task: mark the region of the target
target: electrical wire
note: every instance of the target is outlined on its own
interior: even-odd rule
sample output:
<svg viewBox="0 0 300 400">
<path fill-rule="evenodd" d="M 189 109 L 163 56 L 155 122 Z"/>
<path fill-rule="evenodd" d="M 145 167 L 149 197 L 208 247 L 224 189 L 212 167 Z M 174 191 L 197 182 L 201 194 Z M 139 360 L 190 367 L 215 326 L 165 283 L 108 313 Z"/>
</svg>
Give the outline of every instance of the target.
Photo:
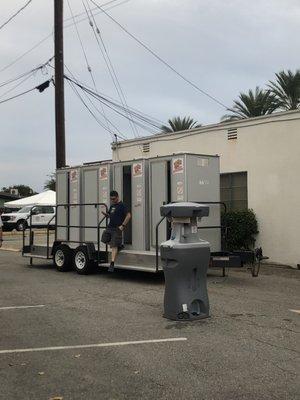
<svg viewBox="0 0 300 400">
<path fill-rule="evenodd" d="M 23 6 L 16 12 L 6 21 L 0 26 L 0 30 L 5 26 L 13 19 L 22 11 L 32 2 L 32 0 L 28 0 L 26 4 Z"/>
<path fill-rule="evenodd" d="M 127 119 L 129 119 L 128 114 L 127 116 L 124 107 L 114 102 L 110 101 L 110 100 L 87 88 L 67 76 L 65 76 L 66 79 L 71 81 L 84 91 L 88 93 L 90 95 L 97 100 L 101 102 L 107 107 L 114 111 L 116 113 L 122 116 Z M 132 118 L 130 118 L 133 123 L 136 124 L 146 130 L 152 134 L 154 133 L 154 131 L 149 129 L 149 125 L 153 127 L 158 128 L 157 124 L 154 123 L 148 119 L 147 119 L 143 116 L 137 113 L 132 113 Z"/>
<path fill-rule="evenodd" d="M 112 110 L 119 115 L 127 119 L 129 119 L 129 117 L 125 114 L 127 113 L 123 113 L 115 108 L 104 100 L 100 98 L 92 92 L 88 91 L 87 92 L 87 93 L 97 100 L 101 102 L 107 107 Z M 137 125 L 151 133 L 153 133 L 153 131 L 149 129 L 146 125 L 136 121 L 131 118 L 131 120 L 134 124 L 138 124 Z M 84 88 L 80 88 L 83 90 L 84 90 Z"/>
<path fill-rule="evenodd" d="M 19 93 L 16 95 L 6 99 L 0 101 L 0 104 L 5 103 L 9 101 L 24 95 L 35 90 L 39 90 L 38 89 L 41 85 L 39 85 L 27 90 L 23 92 Z M 46 82 L 50 82 L 52 79 L 51 77 L 51 79 L 47 81 L 42 83 L 42 85 L 45 84 Z"/>
<path fill-rule="evenodd" d="M 171 70 L 178 76 L 195 89 L 215 102 L 227 110 L 229 108 L 228 107 L 216 98 L 205 91 L 198 86 L 179 72 L 172 66 L 166 61 L 156 53 L 148 46 L 139 39 L 134 35 L 131 33 L 105 10 L 93 0 L 90 0 L 93 4 L 99 8 L 104 14 L 116 24 L 128 35 L 145 49 L 151 54 L 158 60 Z"/>
<path fill-rule="evenodd" d="M 10 79 L 7 81 L 0 83 L 0 88 L 4 86 L 8 85 L 15 82 L 20 79 L 21 79 L 26 76 L 36 72 L 39 70 L 44 68 L 45 66 L 50 65 L 50 63 L 54 57 L 52 57 L 45 62 L 46 63 L 41 64 L 34 68 L 14 78 Z"/>
<path fill-rule="evenodd" d="M 93 74 L 92 69 L 88 60 L 87 54 L 84 47 L 79 31 L 71 6 L 69 0 L 67 0 L 69 9 L 71 14 L 76 31 L 78 39 L 80 43 L 81 48 L 85 59 L 87 69 L 91 77 L 95 90 L 97 91 L 97 89 L 95 79 Z M 109 123 L 107 118 L 102 104 L 101 104 L 103 115 L 107 125 L 107 128 L 111 133 Z"/>
<path fill-rule="evenodd" d="M 87 15 L 89 19 L 89 24 L 91 27 L 95 38 L 106 65 L 113 83 L 120 100 L 123 106 L 128 108 L 125 96 L 117 76 L 109 55 L 99 28 L 97 24 L 91 8 L 90 7 L 88 1 L 87 3 L 92 19 L 91 21 L 88 11 L 85 6 L 84 1 L 82 1 Z M 135 125 L 130 121 L 129 122 L 134 137 L 140 137 L 139 133 Z M 97 34 L 99 35 L 100 41 L 99 40 Z M 100 43 L 101 40 L 101 45 Z"/>
<path fill-rule="evenodd" d="M 121 135 L 114 133 L 113 135 L 112 132 L 106 128 L 106 127 L 97 117 L 89 107 L 80 94 L 73 83 L 70 81 L 68 81 L 69 84 L 73 91 L 80 100 L 85 107 L 92 116 L 101 127 L 105 130 L 111 135 L 112 139 L 114 139 L 114 135 L 124 140 L 128 139 L 127 138 Z"/>
<path fill-rule="evenodd" d="M 65 64 L 65 67 L 69 72 L 72 78 L 65 74 L 64 77 L 66 80 L 70 80 L 83 90 L 87 94 L 88 94 L 97 100 L 101 102 L 106 106 L 116 112 L 116 109 L 123 111 L 118 113 L 118 114 L 128 119 L 128 116 L 124 115 L 122 112 L 128 113 L 129 110 L 133 117 L 129 119 L 135 124 L 134 117 L 145 124 L 138 125 L 145 129 L 152 134 L 157 133 L 157 129 L 159 131 L 163 122 L 148 115 L 132 107 L 128 107 L 128 109 L 119 103 L 111 97 L 97 91 L 94 91 L 91 87 L 86 84 L 79 81 Z M 155 128 L 156 131 L 151 130 L 150 131 L 148 127 L 149 125 Z M 109 121 L 112 126 L 117 129 L 115 125 L 110 121 Z M 89 99 L 92 105 L 96 108 L 94 103 Z M 55 68 L 50 64 L 49 66 L 53 69 Z M 96 112 L 100 112 L 98 108 Z"/>
<path fill-rule="evenodd" d="M 108 5 L 112 3 L 114 3 L 120 0 L 111 0 L 107 2 L 102 4 L 101 6 L 103 7 Z M 85 14 L 85 11 L 74 15 L 75 18 L 77 18 Z M 66 22 L 72 19 L 72 17 L 71 17 L 64 19 L 64 22 Z M 97 10 L 97 7 L 94 7 L 93 10 Z"/>
<path fill-rule="evenodd" d="M 9 68 L 14 65 L 38 47 L 47 40 L 52 37 L 53 33 L 52 32 L 46 36 L 29 49 L 14 60 L 1 69 L 0 72 L 3 72 Z M 107 8 L 107 10 L 110 10 L 114 8 L 124 4 L 132 0 L 125 0 L 117 4 Z M 71 24 L 64 26 L 64 29 L 67 29 L 74 25 L 73 24 L 72 22 Z M 77 21 L 77 25 L 78 24 L 86 20 L 86 18 L 82 18 L 82 19 Z M 95 14 L 95 15 L 99 15 L 103 11 L 96 13 Z"/>
<path fill-rule="evenodd" d="M 105 114 L 103 114 L 103 105 L 101 104 L 102 113 L 101 111 L 100 111 L 91 99 L 87 94 L 86 92 L 83 92 L 87 99 L 98 113 L 104 118 L 106 118 L 106 119 L 118 133 L 118 135 L 117 136 L 126 140 L 127 139 L 111 121 L 107 118 Z M 73 78 L 76 79 L 74 75 L 71 71 L 69 67 L 65 64 L 64 64 L 66 69 L 67 69 Z M 110 129 L 108 129 L 104 128 L 109 131 L 112 136 L 116 133 L 113 134 Z M 75 90 L 76 90 L 77 94 L 78 92 L 76 88 L 76 87 L 71 88 Z M 100 126 L 104 127 L 102 125 Z M 102 122 L 100 123 L 102 124 Z"/>
<path fill-rule="evenodd" d="M 160 128 L 163 123 L 164 125 L 164 122 L 138 110 L 138 109 L 128 106 L 129 111 L 135 113 L 141 116 L 147 120 L 151 121 L 153 125 Z M 109 100 L 118 107 L 122 107 L 121 106 L 116 99 L 112 98 L 112 97 L 98 91 L 95 94 Z M 76 78 L 75 78 L 73 74 L 73 79 L 75 79 L 76 83 L 77 83 L 85 88 L 90 90 L 94 90 L 88 85 L 87 84 L 80 81 Z M 67 79 L 69 78 L 66 74 L 65 77 Z M 53 65 L 51 67 L 54 69 Z"/>
<path fill-rule="evenodd" d="M 32 74 L 28 75 L 22 80 L 15 85 L 10 89 L 6 91 L 2 94 L 0 95 L 0 99 L 1 98 L 15 89 L 21 85 L 29 79 L 34 75 L 34 73 L 30 73 Z"/>
</svg>

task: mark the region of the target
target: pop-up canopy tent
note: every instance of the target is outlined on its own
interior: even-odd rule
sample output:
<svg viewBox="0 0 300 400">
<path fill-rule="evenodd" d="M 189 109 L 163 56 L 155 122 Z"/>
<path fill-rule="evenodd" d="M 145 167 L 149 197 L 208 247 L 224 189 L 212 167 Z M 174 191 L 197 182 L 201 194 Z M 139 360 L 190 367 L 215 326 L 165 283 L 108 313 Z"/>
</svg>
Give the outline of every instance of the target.
<svg viewBox="0 0 300 400">
<path fill-rule="evenodd" d="M 7 202 L 4 203 L 4 206 L 10 208 L 21 208 L 25 206 L 32 205 L 55 205 L 56 203 L 56 192 L 51 190 L 48 190 L 43 192 L 29 197 L 16 200 Z"/>
</svg>

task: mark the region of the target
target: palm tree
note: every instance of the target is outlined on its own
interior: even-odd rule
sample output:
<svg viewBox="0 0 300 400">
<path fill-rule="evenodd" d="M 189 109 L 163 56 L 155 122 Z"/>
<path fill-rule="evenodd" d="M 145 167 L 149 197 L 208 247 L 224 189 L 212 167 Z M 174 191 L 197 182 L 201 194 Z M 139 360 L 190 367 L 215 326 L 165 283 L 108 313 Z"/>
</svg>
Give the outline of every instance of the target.
<svg viewBox="0 0 300 400">
<path fill-rule="evenodd" d="M 44 185 L 44 189 L 51 190 L 55 191 L 56 189 L 56 174 L 54 173 L 50 173 L 52 174 L 48 175 L 49 179 L 47 179 Z"/>
<path fill-rule="evenodd" d="M 180 117 L 175 117 L 173 118 L 168 120 L 169 126 L 165 125 L 161 126 L 161 128 L 162 132 L 167 133 L 171 133 L 173 132 L 187 130 L 200 127 L 202 125 L 200 124 L 199 124 L 190 117 L 184 117 L 183 119 Z"/>
<path fill-rule="evenodd" d="M 275 95 L 268 90 L 264 90 L 257 87 L 256 88 L 254 93 L 251 89 L 248 93 L 240 93 L 239 100 L 235 100 L 233 107 L 228 109 L 232 114 L 227 114 L 222 117 L 222 121 L 238 120 L 241 119 L 260 116 L 270 114 L 279 107 L 278 101 L 276 99 Z"/>
<path fill-rule="evenodd" d="M 287 72 L 283 71 L 276 73 L 276 82 L 270 81 L 268 86 L 270 89 L 271 93 L 275 96 L 279 103 L 281 109 L 286 110 L 295 110 L 300 108 L 300 70 L 298 70 L 294 73 L 289 70 Z"/>
</svg>

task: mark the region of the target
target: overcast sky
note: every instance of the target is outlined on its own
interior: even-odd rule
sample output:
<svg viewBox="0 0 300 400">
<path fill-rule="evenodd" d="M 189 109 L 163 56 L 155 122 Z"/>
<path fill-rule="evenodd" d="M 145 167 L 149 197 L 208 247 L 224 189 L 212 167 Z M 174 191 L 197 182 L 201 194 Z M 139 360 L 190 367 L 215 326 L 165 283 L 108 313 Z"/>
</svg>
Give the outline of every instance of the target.
<svg viewBox="0 0 300 400">
<path fill-rule="evenodd" d="M 245 91 L 258 85 L 263 87 L 281 69 L 299 69 L 300 0 L 164 0 L 130 0 L 122 4 L 123 0 L 118 0 L 105 8 L 121 3 L 108 12 L 131 32 L 144 42 L 190 80 L 230 107 L 240 91 Z M 225 111 L 222 107 L 199 93 L 168 69 L 129 37 L 104 14 L 100 13 L 95 17 L 110 55 L 128 104 L 162 121 L 177 115 L 189 115 L 202 124 L 218 122 Z M 15 184 L 28 184 L 38 191 L 42 190 L 47 175 L 55 170 L 54 89 L 51 87 L 42 93 L 34 92 L 0 105 L 0 187 Z M 33 0 L 28 7 L 0 31 L 0 83 L 26 72 L 44 62 L 53 55 L 53 37 L 48 39 L 9 68 L 4 68 L 53 31 L 53 0 Z M 111 158 L 111 135 L 98 125 L 71 90 L 66 83 L 66 140 L 67 164 L 73 165 L 89 161 Z M 114 98 L 118 97 L 90 26 L 86 20 L 77 25 L 98 90 Z M 77 79 L 93 86 L 75 28 L 71 26 L 65 30 L 65 62 Z M 18 87 L 6 94 L 14 85 L 0 87 L 0 101 L 13 95 L 31 88 L 51 77 L 54 71 L 48 68 L 48 76 L 40 72 Z M 1 0 L 0 11 L 0 25 L 14 12 L 25 4 L 26 0 Z M 106 110 L 108 116 L 126 137 L 133 138 L 133 133 L 127 121 Z M 69 0 L 74 15 L 85 11 L 81 0 Z M 70 10 L 65 0 L 65 19 L 70 18 Z M 109 0 L 95 0 L 101 5 Z M 139 129 L 139 134 L 146 135 L 145 131 Z M 71 19 L 64 24 L 71 24 Z"/>
</svg>

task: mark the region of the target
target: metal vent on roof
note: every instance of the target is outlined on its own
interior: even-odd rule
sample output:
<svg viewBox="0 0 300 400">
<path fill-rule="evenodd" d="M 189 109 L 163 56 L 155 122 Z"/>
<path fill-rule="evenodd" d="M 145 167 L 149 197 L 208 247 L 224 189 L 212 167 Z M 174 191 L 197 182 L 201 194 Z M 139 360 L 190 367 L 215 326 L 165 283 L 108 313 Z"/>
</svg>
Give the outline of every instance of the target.
<svg viewBox="0 0 300 400">
<path fill-rule="evenodd" d="M 227 134 L 227 138 L 228 140 L 232 140 L 237 139 L 237 128 L 230 128 L 229 130 L 228 128 Z"/>
<path fill-rule="evenodd" d="M 150 151 L 150 143 L 143 143 L 142 148 L 143 153 L 146 153 Z"/>
</svg>

